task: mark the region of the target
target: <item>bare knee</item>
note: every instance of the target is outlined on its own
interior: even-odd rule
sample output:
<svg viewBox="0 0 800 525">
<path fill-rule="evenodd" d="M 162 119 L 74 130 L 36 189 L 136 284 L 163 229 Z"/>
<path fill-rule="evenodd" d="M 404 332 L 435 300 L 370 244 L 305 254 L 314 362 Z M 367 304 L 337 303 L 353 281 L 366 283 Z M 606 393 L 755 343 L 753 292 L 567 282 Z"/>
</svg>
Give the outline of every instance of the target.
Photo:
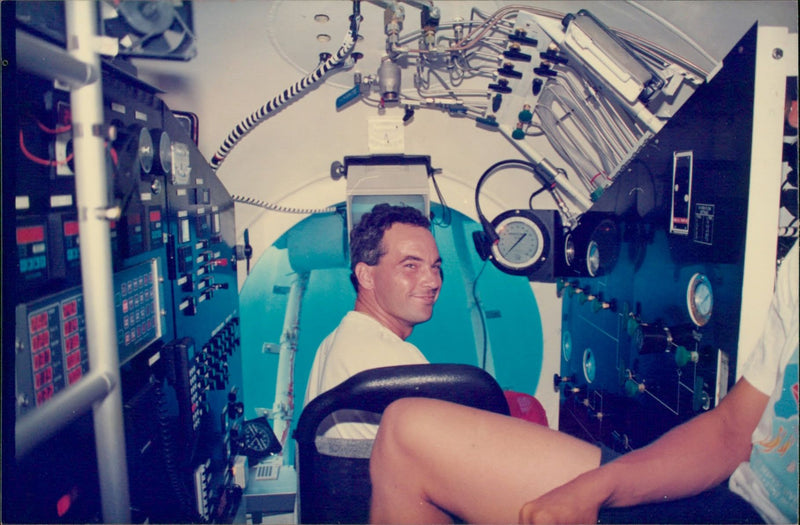
<svg viewBox="0 0 800 525">
<path fill-rule="evenodd" d="M 394 402 L 385 410 L 382 416 L 377 436 L 373 448 L 371 459 L 371 471 L 374 475 L 384 469 L 393 467 L 392 462 L 392 457 L 404 456 L 408 450 L 414 450 L 417 437 L 411 431 L 414 427 L 414 418 L 420 414 L 422 409 L 419 405 L 425 401 L 419 399 L 405 398 Z"/>
</svg>

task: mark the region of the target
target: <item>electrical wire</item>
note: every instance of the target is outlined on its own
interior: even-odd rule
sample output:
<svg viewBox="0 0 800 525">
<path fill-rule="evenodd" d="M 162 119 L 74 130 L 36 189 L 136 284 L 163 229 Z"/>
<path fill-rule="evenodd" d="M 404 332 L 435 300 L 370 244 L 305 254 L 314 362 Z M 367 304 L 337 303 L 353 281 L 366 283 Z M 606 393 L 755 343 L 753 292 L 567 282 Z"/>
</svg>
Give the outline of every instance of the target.
<svg viewBox="0 0 800 525">
<path fill-rule="evenodd" d="M 485 314 L 479 300 L 477 293 L 477 284 L 479 279 L 482 275 L 488 263 L 488 259 L 485 259 L 478 273 L 472 281 L 472 297 L 481 321 L 482 339 L 482 355 L 480 367 L 484 370 L 486 370 L 488 351 L 488 330 L 487 330 Z"/>
<path fill-rule="evenodd" d="M 260 207 L 268 210 L 285 213 L 306 214 L 326 213 L 337 212 L 337 207 L 318 208 L 298 208 L 286 207 L 260 200 L 254 198 L 236 195 L 231 195 L 232 201 L 240 203 Z"/>
<path fill-rule="evenodd" d="M 19 146 L 21 151 L 26 158 L 39 165 L 50 167 L 53 167 L 67 165 L 73 158 L 75 154 L 71 154 L 62 160 L 55 160 L 42 158 L 32 153 L 27 149 L 24 138 L 23 130 L 19 129 Z"/>
</svg>

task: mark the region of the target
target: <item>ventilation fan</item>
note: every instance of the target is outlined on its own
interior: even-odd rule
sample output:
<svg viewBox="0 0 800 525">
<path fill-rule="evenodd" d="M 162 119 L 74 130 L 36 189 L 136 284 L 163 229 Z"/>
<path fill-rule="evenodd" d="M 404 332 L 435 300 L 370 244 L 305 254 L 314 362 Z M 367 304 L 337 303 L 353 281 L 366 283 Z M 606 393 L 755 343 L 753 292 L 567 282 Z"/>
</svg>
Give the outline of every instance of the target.
<svg viewBox="0 0 800 525">
<path fill-rule="evenodd" d="M 180 60 L 189 60 L 197 54 L 195 38 L 192 25 L 192 11 L 191 2 L 172 0 L 107 0 L 103 5 L 103 20 L 102 27 L 105 35 L 119 39 L 119 55 L 132 57 Z"/>
</svg>

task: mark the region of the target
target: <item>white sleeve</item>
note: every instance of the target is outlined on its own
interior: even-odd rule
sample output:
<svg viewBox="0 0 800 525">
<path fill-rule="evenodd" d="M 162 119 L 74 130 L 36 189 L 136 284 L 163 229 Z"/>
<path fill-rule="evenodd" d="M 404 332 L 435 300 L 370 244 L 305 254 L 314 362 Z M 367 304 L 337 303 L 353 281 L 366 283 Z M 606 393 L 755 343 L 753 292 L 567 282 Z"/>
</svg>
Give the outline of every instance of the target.
<svg viewBox="0 0 800 525">
<path fill-rule="evenodd" d="M 774 389 L 778 374 L 785 364 L 783 361 L 789 357 L 782 351 L 790 338 L 796 338 L 798 329 L 798 247 L 796 243 L 787 255 L 780 267 L 777 275 L 774 294 L 767 317 L 763 332 L 754 350 L 743 367 L 743 377 L 761 392 L 770 395 Z"/>
</svg>

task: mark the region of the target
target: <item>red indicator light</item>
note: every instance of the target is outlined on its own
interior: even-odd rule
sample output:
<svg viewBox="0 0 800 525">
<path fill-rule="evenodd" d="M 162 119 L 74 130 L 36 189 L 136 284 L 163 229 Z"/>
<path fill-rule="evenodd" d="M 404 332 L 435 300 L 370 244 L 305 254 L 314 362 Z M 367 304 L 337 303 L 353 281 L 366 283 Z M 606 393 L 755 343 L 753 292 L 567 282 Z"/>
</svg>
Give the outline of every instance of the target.
<svg viewBox="0 0 800 525">
<path fill-rule="evenodd" d="M 72 318 L 64 323 L 64 331 L 65 335 L 69 335 L 77 331 L 79 326 L 78 319 L 76 318 Z"/>
<path fill-rule="evenodd" d="M 49 347 L 50 345 L 49 331 L 44 331 L 31 336 L 31 351 L 36 352 L 46 347 Z"/>
<path fill-rule="evenodd" d="M 16 229 L 16 241 L 18 245 L 21 245 L 44 241 L 44 226 L 39 225 L 35 226 L 20 227 Z"/>
<path fill-rule="evenodd" d="M 34 376 L 35 389 L 38 390 L 49 383 L 51 383 L 53 378 L 53 372 L 52 367 L 47 367 L 42 371 L 38 373 Z"/>
<path fill-rule="evenodd" d="M 68 338 L 65 342 L 66 351 L 69 352 L 76 349 L 80 347 L 80 338 L 79 334 L 75 334 Z"/>
<path fill-rule="evenodd" d="M 77 221 L 66 221 L 63 223 L 64 235 L 67 236 L 77 236 L 79 232 L 79 227 Z"/>
<path fill-rule="evenodd" d="M 81 355 L 79 351 L 71 353 L 67 355 L 67 368 L 70 369 L 80 364 L 81 360 Z"/>
<path fill-rule="evenodd" d="M 37 332 L 46 329 L 49 325 L 48 313 L 47 311 L 37 314 L 31 317 L 29 323 L 31 332 Z"/>
<path fill-rule="evenodd" d="M 161 214 L 160 210 L 154 210 L 149 213 L 151 223 L 152 222 L 157 222 L 161 220 Z"/>
<path fill-rule="evenodd" d="M 64 304 L 62 307 L 62 317 L 67 318 L 77 315 L 77 300 L 73 300 Z"/>
<path fill-rule="evenodd" d="M 54 393 L 54 388 L 52 384 L 51 384 L 46 387 L 40 391 L 36 392 L 37 402 L 37 406 L 41 405 L 52 397 Z"/>
<path fill-rule="evenodd" d="M 34 366 L 34 371 L 38 371 L 45 366 L 51 363 L 51 353 L 49 347 L 41 352 L 34 354 L 33 358 Z"/>
<path fill-rule="evenodd" d="M 73 370 L 68 373 L 68 384 L 72 385 L 73 384 L 79 380 L 82 376 L 82 370 L 80 367 Z"/>
</svg>

